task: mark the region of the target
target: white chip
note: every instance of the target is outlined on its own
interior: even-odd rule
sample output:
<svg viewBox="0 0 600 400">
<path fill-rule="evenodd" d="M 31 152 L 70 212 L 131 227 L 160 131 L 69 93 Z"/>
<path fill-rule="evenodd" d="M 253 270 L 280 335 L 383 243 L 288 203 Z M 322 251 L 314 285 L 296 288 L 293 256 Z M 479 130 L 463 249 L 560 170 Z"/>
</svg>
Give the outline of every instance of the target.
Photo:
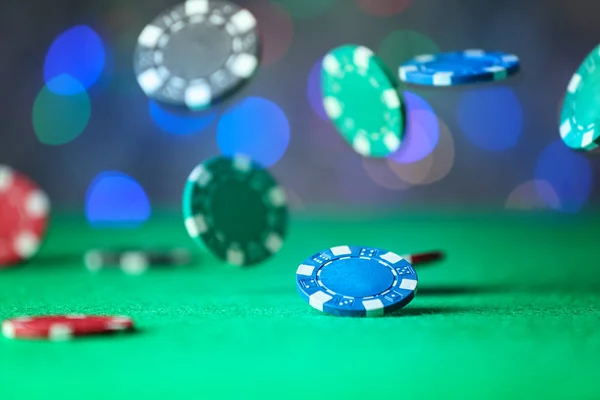
<svg viewBox="0 0 600 400">
<path fill-rule="evenodd" d="M 342 114 L 343 109 L 338 99 L 330 96 L 328 96 L 323 98 L 323 105 L 326 113 L 329 118 L 334 119 L 339 119 Z"/>
<path fill-rule="evenodd" d="M 102 267 L 103 264 L 102 259 L 102 255 L 98 252 L 94 251 L 90 251 L 86 253 L 85 258 L 85 264 L 88 270 L 92 271 L 93 272 L 99 271 Z"/>
<path fill-rule="evenodd" d="M 49 212 L 50 206 L 50 202 L 48 197 L 43 191 L 39 190 L 34 190 L 28 197 L 26 201 L 25 209 L 28 216 L 34 218 L 39 218 L 47 216 Z"/>
<path fill-rule="evenodd" d="M 244 253 L 237 248 L 231 248 L 227 250 L 226 258 L 229 263 L 233 265 L 240 266 L 244 265 L 245 260 L 245 256 Z"/>
<path fill-rule="evenodd" d="M 395 253 L 391 252 L 388 252 L 380 256 L 383 259 L 391 263 L 392 264 L 394 264 L 402 260 L 404 258 L 399 255 Z"/>
<path fill-rule="evenodd" d="M 14 324 L 10 321 L 3 321 L 2 326 L 2 332 L 5 337 L 10 339 L 14 339 L 15 337 L 15 328 Z"/>
<path fill-rule="evenodd" d="M 30 232 L 24 231 L 16 236 L 14 245 L 13 250 L 23 259 L 27 259 L 33 256 L 38 250 L 40 245 L 39 238 L 34 234 Z"/>
<path fill-rule="evenodd" d="M 238 34 L 245 33 L 249 32 L 257 27 L 257 22 L 255 18 L 251 12 L 245 9 L 241 9 L 231 17 L 231 24 L 235 27 Z"/>
<path fill-rule="evenodd" d="M 241 154 L 237 154 L 232 158 L 234 170 L 235 169 L 242 172 L 247 172 L 251 170 L 252 168 L 252 162 L 251 158 L 245 155 Z"/>
<path fill-rule="evenodd" d="M 135 251 L 127 252 L 121 256 L 120 263 L 123 271 L 129 274 L 141 274 L 148 269 L 149 262 L 145 254 L 141 252 Z"/>
<path fill-rule="evenodd" d="M 258 64 L 258 58 L 250 54 L 238 54 L 240 55 L 233 56 L 228 64 L 227 64 L 231 72 L 235 75 L 242 78 L 247 78 L 251 77 L 254 72 L 257 68 Z"/>
<path fill-rule="evenodd" d="M 326 303 L 333 298 L 333 297 L 328 294 L 324 292 L 317 292 L 310 296 L 309 303 L 312 307 L 320 311 L 323 311 L 323 307 L 325 303 Z"/>
<path fill-rule="evenodd" d="M 191 109 L 197 109 L 202 108 L 208 105 L 212 99 L 212 93 L 211 86 L 205 81 L 198 81 L 200 82 L 195 82 L 187 87 L 185 91 L 185 104 Z"/>
<path fill-rule="evenodd" d="M 304 264 L 301 264 L 298 268 L 296 272 L 297 275 L 301 275 L 310 276 L 313 272 L 315 268 L 312 266 Z"/>
<path fill-rule="evenodd" d="M 269 204 L 270 204 L 275 207 L 282 207 L 287 205 L 287 197 L 285 191 L 282 187 L 278 186 L 276 186 L 269 191 L 268 200 Z"/>
<path fill-rule="evenodd" d="M 402 280 L 399 287 L 402 289 L 414 291 L 416 289 L 418 282 L 417 280 L 407 279 L 402 279 Z"/>
<path fill-rule="evenodd" d="M 384 315 L 384 305 L 382 301 L 378 299 L 372 299 L 374 300 L 369 300 L 363 301 L 363 306 L 366 311 L 366 316 L 369 317 L 379 317 Z"/>
<path fill-rule="evenodd" d="M 335 256 L 344 255 L 350 254 L 352 252 L 349 246 L 339 246 L 331 248 L 330 249 L 331 253 Z"/>
<path fill-rule="evenodd" d="M 9 167 L 3 165 L 1 166 L 0 167 L 0 191 L 4 191 L 11 187 L 13 181 L 14 175 L 14 171 Z"/>
<path fill-rule="evenodd" d="M 160 38 L 164 34 L 164 30 L 154 25 L 149 25 L 144 28 L 142 32 L 138 38 L 138 42 L 141 46 L 152 47 L 156 46 Z"/>
<path fill-rule="evenodd" d="M 209 0 L 188 0 L 185 4 L 185 11 L 188 16 L 196 14 L 204 14 L 208 13 L 209 9 Z"/>
<path fill-rule="evenodd" d="M 50 327 L 48 336 L 50 340 L 59 341 L 72 339 L 73 335 L 73 331 L 70 326 L 63 324 L 57 323 L 50 326 Z"/>
<path fill-rule="evenodd" d="M 205 220 L 204 215 L 201 214 L 194 217 L 190 217 L 185 220 L 185 226 L 189 236 L 193 237 L 197 237 L 205 233 L 208 229 L 208 225 Z"/>
<path fill-rule="evenodd" d="M 279 235 L 275 233 L 270 233 L 265 241 L 264 246 L 269 251 L 273 254 L 277 253 L 283 246 L 283 238 Z"/>
</svg>

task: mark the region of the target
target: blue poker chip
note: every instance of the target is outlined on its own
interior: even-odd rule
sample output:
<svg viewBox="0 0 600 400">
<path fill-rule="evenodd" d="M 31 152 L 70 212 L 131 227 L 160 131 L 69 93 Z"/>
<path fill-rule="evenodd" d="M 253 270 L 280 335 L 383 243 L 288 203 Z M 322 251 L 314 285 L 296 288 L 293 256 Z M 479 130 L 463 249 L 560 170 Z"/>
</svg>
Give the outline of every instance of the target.
<svg viewBox="0 0 600 400">
<path fill-rule="evenodd" d="M 423 55 L 417 56 L 399 67 L 399 77 L 401 81 L 411 84 L 433 86 L 448 86 L 472 83 L 502 80 L 517 73 L 520 68 L 520 62 L 518 56 L 501 52 L 490 52 L 482 50 L 464 50 L 466 51 Z"/>
<path fill-rule="evenodd" d="M 415 295 L 418 282 L 417 274 L 410 263 L 399 255 L 382 249 L 353 246 L 337 246 L 318 253 L 305 260 L 298 268 L 296 273 L 297 289 L 301 296 L 314 308 L 327 314 L 340 316 L 363 317 L 373 317 L 382 316 L 402 308 L 411 302 Z"/>
</svg>

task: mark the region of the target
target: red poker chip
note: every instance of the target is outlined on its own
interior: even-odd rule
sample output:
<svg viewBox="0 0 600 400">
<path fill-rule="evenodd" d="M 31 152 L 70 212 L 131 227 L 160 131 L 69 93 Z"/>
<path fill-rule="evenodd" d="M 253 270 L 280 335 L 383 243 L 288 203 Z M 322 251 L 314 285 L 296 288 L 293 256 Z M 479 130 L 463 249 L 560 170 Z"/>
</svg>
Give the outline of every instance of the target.
<svg viewBox="0 0 600 400">
<path fill-rule="evenodd" d="M 414 266 L 418 266 L 431 263 L 436 261 L 440 261 L 444 259 L 444 253 L 441 251 L 428 251 L 428 252 L 408 254 L 401 256 L 404 258 L 411 264 Z"/>
<path fill-rule="evenodd" d="M 44 316 L 22 317 L 5 320 L 2 324 L 2 332 L 4 336 L 11 339 L 20 338 L 38 339 L 61 340 L 67 340 L 77 336 L 83 336 L 126 331 L 131 331 L 134 327 L 132 319 L 127 317 L 119 316 L 63 315 L 57 315 L 55 316 Z"/>
<path fill-rule="evenodd" d="M 4 165 L 0 165 L 0 268 L 15 264 L 29 259 L 36 254 L 42 242 L 46 231 L 50 208 L 48 195 L 26 176 Z"/>
</svg>

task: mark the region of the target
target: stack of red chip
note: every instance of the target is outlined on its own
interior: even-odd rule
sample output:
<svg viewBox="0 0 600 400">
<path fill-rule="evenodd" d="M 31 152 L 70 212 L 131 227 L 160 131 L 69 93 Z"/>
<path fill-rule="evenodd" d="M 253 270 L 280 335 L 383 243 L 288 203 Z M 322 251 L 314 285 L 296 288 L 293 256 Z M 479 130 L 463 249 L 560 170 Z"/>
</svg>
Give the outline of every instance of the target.
<svg viewBox="0 0 600 400">
<path fill-rule="evenodd" d="M 50 208 L 48 196 L 29 178 L 9 167 L 0 165 L 0 267 L 16 264 L 29 259 L 36 254 L 43 240 L 46 231 Z"/>
<path fill-rule="evenodd" d="M 134 326 L 133 322 L 129 317 L 115 316 L 66 315 L 22 317 L 5 320 L 2 324 L 2 332 L 5 337 L 13 339 L 17 338 L 32 339 L 67 340 L 73 337 L 128 331 L 133 330 Z"/>
</svg>

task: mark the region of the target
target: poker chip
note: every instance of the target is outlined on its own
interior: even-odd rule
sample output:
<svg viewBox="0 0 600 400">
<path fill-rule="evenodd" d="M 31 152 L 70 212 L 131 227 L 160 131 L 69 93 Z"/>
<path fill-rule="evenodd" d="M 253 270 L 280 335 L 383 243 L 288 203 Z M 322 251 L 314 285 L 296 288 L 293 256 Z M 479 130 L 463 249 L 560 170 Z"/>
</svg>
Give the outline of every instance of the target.
<svg viewBox="0 0 600 400">
<path fill-rule="evenodd" d="M 520 68 L 520 61 L 516 55 L 499 52 L 492 52 L 481 50 L 472 49 L 458 52 L 420 55 L 410 60 L 399 67 L 399 77 L 401 81 L 411 84 L 433 86 L 451 86 L 472 83 L 502 80 L 517 73 Z"/>
<path fill-rule="evenodd" d="M 416 294 L 418 280 L 416 272 L 408 261 L 395 253 L 375 248 L 351 246 L 337 246 L 318 253 L 305 260 L 298 268 L 296 272 L 297 289 L 302 298 L 314 308 L 327 314 L 339 316 L 362 317 L 376 317 L 391 313 L 402 308 L 410 303 Z"/>
<path fill-rule="evenodd" d="M 144 28 L 139 37 L 134 56 L 134 69 L 139 84 L 146 95 L 159 102 L 177 106 L 184 106 L 193 111 L 203 109 L 221 100 L 251 78 L 259 67 L 259 37 L 256 19 L 250 11 L 231 2 L 219 0 L 189 0 L 165 11 Z"/>
<path fill-rule="evenodd" d="M 369 49 L 363 46 L 345 45 L 329 51 L 322 61 L 321 74 L 321 86 L 324 109 L 328 117 L 333 123 L 338 131 L 357 153 L 371 157 L 386 157 L 399 149 L 405 128 L 404 105 L 398 90 L 398 83 L 382 61 Z"/>
<path fill-rule="evenodd" d="M 45 235 L 50 211 L 50 203 L 47 195 L 29 178 L 7 166 L 0 165 L 0 268 L 16 264 L 32 258 L 38 251 Z"/>
<path fill-rule="evenodd" d="M 118 332 L 129 331 L 134 328 L 134 323 L 130 318 L 119 316 L 63 315 L 57 315 L 53 316 L 40 316 L 22 317 L 5 320 L 2 324 L 2 332 L 5 337 L 11 339 L 34 339 L 67 340 L 74 337 Z"/>
<path fill-rule="evenodd" d="M 600 98 L 598 94 L 600 90 L 600 44 L 588 54 L 572 77 L 568 85 L 561 113 L 559 129 L 560 135 L 565 144 L 571 149 L 583 151 L 589 151 L 597 148 L 600 143 Z"/>
<path fill-rule="evenodd" d="M 131 248 L 127 249 L 91 249 L 86 252 L 84 256 L 84 264 L 89 271 L 95 272 L 109 268 L 119 268 L 124 272 L 131 275 L 141 274 L 150 268 L 157 268 L 172 267 L 188 265 L 191 263 L 191 253 L 186 249 L 181 248 L 165 249 L 142 249 Z"/>
<path fill-rule="evenodd" d="M 444 257 L 444 253 L 441 251 L 430 251 L 426 252 L 409 254 L 405 254 L 400 257 L 405 258 L 410 264 L 414 266 L 418 266 L 427 264 L 442 260 Z"/>
<path fill-rule="evenodd" d="M 186 230 L 196 243 L 207 248 L 217 257 L 231 264 L 241 266 L 257 264 L 279 251 L 283 245 L 287 227 L 288 207 L 284 190 L 268 172 L 245 156 L 237 155 L 233 157 L 216 157 L 197 166 L 188 177 L 183 196 L 183 211 Z"/>
</svg>

